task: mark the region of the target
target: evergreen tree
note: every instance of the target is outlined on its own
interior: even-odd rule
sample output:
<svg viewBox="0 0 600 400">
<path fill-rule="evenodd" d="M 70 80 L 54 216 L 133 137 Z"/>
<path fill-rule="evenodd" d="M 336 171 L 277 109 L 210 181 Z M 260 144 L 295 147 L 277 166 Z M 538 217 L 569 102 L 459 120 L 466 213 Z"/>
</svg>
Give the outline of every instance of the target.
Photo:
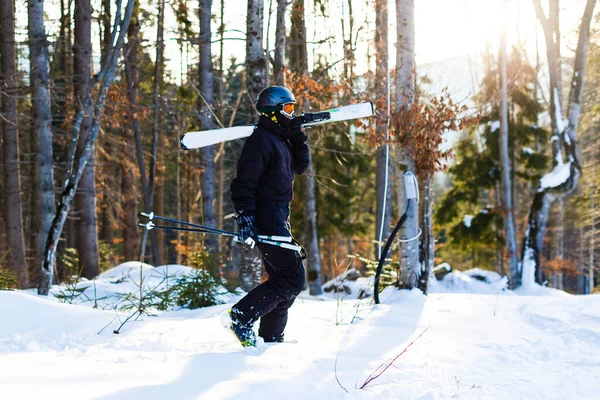
<svg viewBox="0 0 600 400">
<path fill-rule="evenodd" d="M 499 200 L 500 168 L 498 139 L 500 107 L 499 101 L 500 85 L 499 71 L 495 63 L 490 63 L 481 84 L 481 90 L 476 97 L 478 104 L 486 112 L 479 126 L 462 134 L 455 148 L 456 162 L 448 171 L 453 180 L 453 187 L 443 196 L 435 213 L 435 222 L 443 228 L 440 239 L 440 257 L 459 267 L 466 267 L 469 258 L 473 266 L 486 266 L 501 262 L 496 256 L 496 250 L 504 248 L 503 226 Z M 541 108 L 535 93 L 536 77 L 535 70 L 528 64 L 522 50 L 513 48 L 508 61 L 509 152 L 511 159 L 513 205 L 516 212 L 516 218 L 520 223 L 517 230 L 522 232 L 528 197 L 522 194 L 534 192 L 536 183 L 548 163 L 548 149 L 544 147 L 549 134 L 535 124 Z M 465 250 L 470 256 L 463 255 Z"/>
</svg>

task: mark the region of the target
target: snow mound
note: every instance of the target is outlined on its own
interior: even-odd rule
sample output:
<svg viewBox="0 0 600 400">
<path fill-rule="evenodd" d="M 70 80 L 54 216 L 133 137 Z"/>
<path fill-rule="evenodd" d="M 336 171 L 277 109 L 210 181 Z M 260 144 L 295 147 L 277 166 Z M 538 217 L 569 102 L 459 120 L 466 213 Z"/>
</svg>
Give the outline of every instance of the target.
<svg viewBox="0 0 600 400">
<path fill-rule="evenodd" d="M 373 277 L 361 277 L 361 272 L 353 268 L 352 268 L 345 271 L 341 274 L 323 284 L 322 288 L 326 296 L 338 299 L 358 299 L 373 296 Z"/>
<path fill-rule="evenodd" d="M 435 279 L 430 279 L 429 291 L 433 293 L 466 293 L 493 294 L 504 291 L 508 288 L 508 279 L 506 276 L 502 277 L 496 272 L 475 268 L 464 271 L 459 271 L 455 270 L 447 274 L 439 281 Z"/>
<path fill-rule="evenodd" d="M 102 273 L 94 281 L 83 278 L 72 284 L 54 285 L 50 291 L 50 297 L 64 302 L 108 310 L 116 309 L 131 304 L 132 300 L 141 293 L 145 295 L 151 292 L 159 292 L 169 289 L 176 283 L 177 279 L 185 275 L 191 275 L 196 269 L 184 265 L 170 264 L 156 267 L 136 261 L 130 261 L 118 265 Z M 221 301 L 226 302 L 239 295 L 230 293 L 223 287 L 218 297 Z"/>
<path fill-rule="evenodd" d="M 0 308 L 0 353 L 4 352 L 61 350 L 81 348 L 104 341 L 104 337 L 97 334 L 102 327 L 106 327 L 105 332 L 112 334 L 112 326 L 116 324 L 118 319 L 114 312 L 103 311 L 59 303 L 49 298 L 35 296 L 22 292 L 0 291 L 0 304 L 5 305 Z"/>
</svg>

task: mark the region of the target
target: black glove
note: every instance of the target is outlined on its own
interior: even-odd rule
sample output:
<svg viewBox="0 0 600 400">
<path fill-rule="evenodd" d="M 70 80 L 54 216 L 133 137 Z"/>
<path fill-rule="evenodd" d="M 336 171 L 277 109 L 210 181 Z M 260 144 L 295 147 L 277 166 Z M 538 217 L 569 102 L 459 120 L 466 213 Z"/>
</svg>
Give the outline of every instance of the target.
<svg viewBox="0 0 600 400">
<path fill-rule="evenodd" d="M 290 142 L 292 146 L 298 146 L 303 144 L 308 138 L 308 137 L 300 127 L 296 128 L 292 131 L 292 137 L 290 138 Z"/>
<path fill-rule="evenodd" d="M 289 143 L 293 146 L 301 145 L 303 143 L 308 139 L 307 135 L 303 132 L 302 127 L 303 120 L 302 116 L 292 118 L 288 118 L 282 115 L 277 117 L 278 121 L 288 132 L 285 138 L 291 142 Z"/>
<path fill-rule="evenodd" d="M 253 249 L 258 238 L 257 232 L 254 223 L 256 218 L 252 215 L 246 215 L 240 214 L 236 219 L 239 226 L 238 240 L 251 246 Z"/>
</svg>

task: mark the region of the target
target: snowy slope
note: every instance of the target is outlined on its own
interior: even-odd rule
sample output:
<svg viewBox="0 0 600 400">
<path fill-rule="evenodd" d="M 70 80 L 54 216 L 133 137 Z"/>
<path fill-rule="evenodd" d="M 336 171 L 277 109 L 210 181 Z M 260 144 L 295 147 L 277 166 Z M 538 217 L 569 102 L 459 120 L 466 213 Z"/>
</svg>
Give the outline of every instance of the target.
<svg viewBox="0 0 600 400">
<path fill-rule="evenodd" d="M 570 296 L 543 289 L 535 296 L 507 294 L 435 293 L 427 297 L 418 292 L 387 289 L 381 297 L 384 304 L 375 307 L 369 300 L 346 300 L 339 302 L 333 297 L 314 298 L 303 295 L 292 308 L 286 338 L 290 343 L 260 346 L 256 349 L 244 349 L 219 327 L 218 316 L 230 306 L 223 305 L 193 311 L 179 310 L 127 323 L 118 336 L 111 332 L 126 314 L 58 303 L 54 300 L 16 292 L 0 292 L 0 399 L 326 399 L 359 398 L 374 399 L 599 399 L 596 379 L 600 374 L 600 296 Z M 377 367 L 400 353 L 423 332 L 421 337 L 384 373 L 363 390 L 357 389 Z"/>
</svg>

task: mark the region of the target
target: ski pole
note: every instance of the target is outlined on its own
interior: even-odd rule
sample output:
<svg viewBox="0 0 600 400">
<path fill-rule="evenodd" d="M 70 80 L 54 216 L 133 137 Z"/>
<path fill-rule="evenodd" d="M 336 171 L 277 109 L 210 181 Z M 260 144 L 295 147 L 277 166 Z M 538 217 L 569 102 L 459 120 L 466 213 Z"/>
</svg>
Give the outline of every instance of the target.
<svg viewBox="0 0 600 400">
<path fill-rule="evenodd" d="M 157 219 L 178 224 L 192 227 L 205 230 L 209 230 L 213 232 L 220 233 L 227 235 L 228 234 L 233 234 L 230 232 L 211 227 L 187 222 L 169 218 L 156 215 L 152 212 L 149 214 L 141 212 L 141 215 L 149 218 L 150 221 Z"/>
<path fill-rule="evenodd" d="M 155 229 L 162 229 L 180 231 L 211 234 L 234 237 L 238 238 L 238 234 L 226 231 L 216 232 L 211 230 L 188 228 L 173 227 L 156 225 L 151 221 L 145 224 L 141 223 L 138 225 L 144 227 L 148 230 Z M 288 249 L 297 251 L 301 251 L 301 247 L 296 245 L 290 244 L 292 237 L 259 235 L 258 238 L 258 242 Z M 253 242 L 252 238 L 249 238 L 245 243 L 253 247 L 251 241 Z M 279 238 L 283 241 L 275 241 Z M 275 239 L 270 241 L 266 238 Z"/>
<path fill-rule="evenodd" d="M 226 236 L 239 236 L 232 232 L 216 232 L 211 230 L 192 228 L 171 227 L 169 226 L 156 225 L 151 221 L 145 224 L 143 223 L 139 223 L 139 226 L 145 227 L 147 230 L 156 229 L 154 228 L 161 229 L 191 232 L 211 234 Z"/>
</svg>

